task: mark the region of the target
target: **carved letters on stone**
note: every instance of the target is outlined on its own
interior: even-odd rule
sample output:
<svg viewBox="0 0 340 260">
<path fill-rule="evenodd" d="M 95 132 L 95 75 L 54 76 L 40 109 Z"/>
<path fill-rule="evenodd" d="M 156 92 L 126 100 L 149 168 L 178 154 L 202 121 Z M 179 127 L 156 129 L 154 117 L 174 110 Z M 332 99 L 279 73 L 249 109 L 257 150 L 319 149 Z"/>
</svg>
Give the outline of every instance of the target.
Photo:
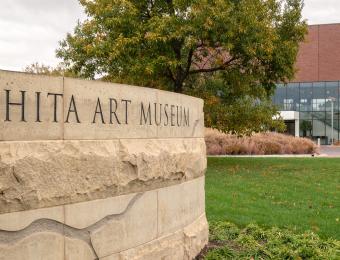
<svg viewBox="0 0 340 260">
<path fill-rule="evenodd" d="M 92 260 L 97 259 L 170 259 L 180 260 L 193 259 L 208 242 L 208 226 L 205 214 L 204 175 L 206 167 L 206 155 L 204 132 L 203 100 L 188 96 L 161 90 L 96 81 L 90 81 L 60 77 L 53 77 L 5 71 L 0 70 L 0 260 L 43 259 L 55 260 L 76 259 Z"/>
<path fill-rule="evenodd" d="M 104 99 L 97 97 L 96 103 L 92 104 L 93 109 L 92 124 L 110 124 L 115 125 L 128 124 L 150 125 L 176 127 L 190 127 L 190 108 L 176 104 L 165 104 L 153 102 L 140 102 L 138 106 L 138 111 L 132 111 L 139 114 L 139 122 L 131 122 L 129 115 L 131 112 L 131 104 L 135 101 L 127 99 L 118 99 L 114 98 Z M 49 113 L 50 121 L 56 123 L 60 122 L 61 118 L 58 118 L 58 110 L 62 105 L 64 97 L 63 93 L 55 93 L 29 92 L 24 90 L 14 91 L 10 89 L 3 89 L 5 98 L 5 103 L 0 105 L 4 106 L 4 110 L 3 121 L 10 122 L 13 120 L 12 111 L 16 109 L 20 111 L 20 117 L 15 119 L 20 122 L 27 122 L 27 98 L 34 99 L 35 122 L 42 123 L 41 114 L 45 113 Z M 82 123 L 84 117 L 81 110 L 77 108 L 77 98 L 74 94 L 68 100 L 64 100 L 68 108 L 64 113 L 65 119 L 64 123 Z M 52 111 L 42 105 L 42 98 L 49 99 L 53 105 Z M 109 109 L 104 109 L 103 106 L 104 102 Z"/>
</svg>

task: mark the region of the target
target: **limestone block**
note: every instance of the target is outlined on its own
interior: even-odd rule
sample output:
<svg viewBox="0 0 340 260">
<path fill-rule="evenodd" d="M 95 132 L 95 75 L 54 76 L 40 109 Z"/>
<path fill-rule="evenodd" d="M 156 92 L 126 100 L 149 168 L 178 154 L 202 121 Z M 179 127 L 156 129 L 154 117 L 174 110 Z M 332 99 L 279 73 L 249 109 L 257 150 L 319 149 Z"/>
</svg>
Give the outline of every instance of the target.
<svg viewBox="0 0 340 260">
<path fill-rule="evenodd" d="M 173 121 L 169 120 L 171 124 L 176 126 L 171 127 L 165 126 L 162 124 L 158 126 L 158 136 L 163 137 L 204 137 L 204 119 L 203 106 L 204 104 L 202 99 L 200 99 L 185 95 L 178 95 L 177 93 L 159 90 L 158 95 L 158 103 L 164 105 L 168 104 L 170 107 L 170 115 L 171 113 L 171 105 L 176 104 L 182 104 L 178 109 L 180 110 L 185 108 L 189 110 L 190 114 L 189 122 L 189 126 L 185 127 L 177 127 L 183 123 L 184 117 L 175 117 Z M 177 106 L 173 107 L 173 109 L 177 113 Z"/>
<path fill-rule="evenodd" d="M 65 205 L 65 224 L 74 228 L 81 229 L 86 228 L 107 217 L 111 215 L 120 215 L 124 213 L 128 208 L 130 203 L 133 203 L 133 201 L 138 194 L 127 194 L 129 195 L 124 195 L 100 200 L 96 200 L 85 202 L 73 204 Z"/>
<path fill-rule="evenodd" d="M 165 260 L 184 260 L 183 235 L 183 231 L 177 232 L 164 237 L 159 238 L 150 242 L 134 248 L 106 257 L 100 259 L 102 260 L 156 260 L 160 259 Z"/>
<path fill-rule="evenodd" d="M 114 255 L 106 256 L 98 259 L 101 260 L 123 260 L 120 253 L 116 253 L 118 254 L 112 254 Z"/>
<path fill-rule="evenodd" d="M 41 76 L 23 73 L 3 71 L 0 69 L 0 140 L 54 140 L 63 138 L 63 103 L 61 97 L 57 97 L 57 106 L 55 110 L 54 94 L 63 94 L 63 77 L 55 77 Z M 7 94 L 8 92 L 9 103 L 22 103 L 24 100 L 24 112 L 21 105 L 9 105 L 8 113 L 9 118 L 6 117 L 7 113 Z M 39 112 L 36 104 L 39 103 Z M 54 122 L 55 116 L 57 122 Z M 7 118 L 11 121 L 6 121 Z"/>
<path fill-rule="evenodd" d="M 152 89 L 94 81 L 40 76 L 14 72 L 0 71 L 0 260 L 7 259 L 43 260 L 80 259 L 89 260 L 102 259 L 190 259 L 196 255 L 207 241 L 207 225 L 204 213 L 204 174 L 207 166 L 204 133 L 203 101 L 193 97 Z"/>
<path fill-rule="evenodd" d="M 151 190 L 176 184 L 204 175 L 206 167 L 205 146 L 204 139 L 198 138 L 182 139 L 157 139 L 123 140 L 58 141 L 10 142 L 0 142 L 0 213 L 54 206 L 104 198 L 136 192 Z"/>
<path fill-rule="evenodd" d="M 65 256 L 64 260 L 80 260 L 78 259 L 85 260 L 93 260 L 98 259 L 94 252 L 88 244 L 83 241 L 82 240 L 65 237 Z"/>
<path fill-rule="evenodd" d="M 10 213 L 0 215 L 0 220 L 4 220 L 0 225 L 6 229 L 0 229 L 0 254 L 18 259 L 27 253 L 27 260 L 39 259 L 39 256 L 44 257 L 48 250 L 61 236 L 64 240 L 63 245 L 66 260 L 79 259 L 90 260 L 99 258 L 106 259 L 191 259 L 198 254 L 207 242 L 208 236 L 208 227 L 204 211 L 204 190 L 197 191 L 204 188 L 204 176 L 190 181 L 169 187 L 161 188 L 156 190 L 85 202 L 57 207 Z M 47 236 L 48 245 L 42 237 Z M 29 250 L 37 251 L 36 256 Z"/>
<path fill-rule="evenodd" d="M 195 258 L 205 246 L 208 242 L 208 226 L 205 214 L 203 214 L 192 223 L 176 232 L 158 238 L 140 246 L 133 248 L 101 258 L 101 260 L 157 260 L 161 259 L 170 260 L 190 260 Z"/>
<path fill-rule="evenodd" d="M 55 141 L 48 141 L 44 142 L 4 142 L 0 143 L 0 154 L 2 155 L 0 159 L 0 213 L 20 210 L 54 206 L 88 200 L 94 199 L 98 198 L 98 193 L 102 192 L 103 197 L 109 193 L 115 194 L 114 180 L 115 176 L 113 163 L 113 159 L 116 155 L 117 141 L 95 142 L 87 142 L 75 141 L 71 142 Z"/>
<path fill-rule="evenodd" d="M 91 231 L 91 239 L 93 247 L 99 258 L 100 257 L 105 257 L 124 250 L 135 247 L 148 242 L 156 238 L 157 234 L 157 191 L 151 191 L 143 194 L 129 207 L 123 215 L 115 216 L 107 221 L 107 224 L 102 226 L 98 229 Z"/>
<path fill-rule="evenodd" d="M 25 228 L 35 221 L 42 219 L 49 219 L 57 221 L 63 224 L 64 220 L 64 210 L 62 206 L 57 206 L 59 207 L 43 208 L 34 210 L 22 211 L 4 214 L 0 214 L 0 230 L 11 231 L 18 231 Z"/>
<path fill-rule="evenodd" d="M 160 180 L 164 182 L 166 180 L 189 180 L 203 175 L 206 168 L 205 147 L 205 143 L 203 139 L 181 139 L 181 142 L 177 139 L 168 140 L 164 139 L 134 140 L 124 139 L 120 141 L 120 160 L 116 163 L 119 167 L 118 173 L 119 173 L 118 179 L 122 186 L 126 185 L 137 179 L 143 182 L 148 182 L 153 179 L 155 181 Z"/>
<path fill-rule="evenodd" d="M 77 109 L 79 112 L 79 123 L 74 119 L 68 123 L 64 124 L 64 139 L 104 139 L 127 138 L 152 138 L 157 137 L 157 127 L 147 124 L 140 125 L 141 111 L 141 101 L 146 106 L 149 102 L 153 104 L 157 101 L 157 90 L 118 84 L 113 84 L 97 81 L 88 81 L 76 79 L 65 78 L 64 88 L 65 94 L 65 100 L 70 100 L 72 95 L 75 97 Z M 70 105 L 66 103 L 64 108 L 66 112 Z M 110 114 L 110 104 L 111 110 L 116 112 L 116 114 Z M 95 114 L 97 110 L 103 112 Z M 100 104 L 100 109 L 98 103 L 98 97 Z"/>
<path fill-rule="evenodd" d="M 192 223 L 187 226 L 183 229 L 184 235 L 184 245 L 185 259 L 192 259 L 198 255 L 204 247 L 204 246 L 208 244 L 209 230 L 208 223 L 205 214 L 201 216 L 196 220 Z"/>
<path fill-rule="evenodd" d="M 0 140 L 94 140 L 105 140 L 123 138 L 159 138 L 204 137 L 204 127 L 203 100 L 192 97 L 154 89 L 95 81 L 56 77 L 52 77 L 5 71 L 0 71 Z"/>
<path fill-rule="evenodd" d="M 172 186 L 161 189 L 158 192 L 158 205 L 159 209 L 158 220 L 158 229 L 160 235 L 170 233 L 182 228 L 191 223 L 195 220 L 205 212 L 205 202 L 204 181 L 204 177 L 199 177 L 199 178 L 177 185 Z"/>
<path fill-rule="evenodd" d="M 64 260 L 64 238 L 61 234 L 53 233 L 41 232 L 43 233 L 34 233 L 21 240 L 13 242 L 9 244 L 3 244 L 3 242 L 0 242 L 0 260 L 21 260 L 25 259 L 30 260 Z"/>
<path fill-rule="evenodd" d="M 98 139 L 131 138 L 203 137 L 204 124 L 203 111 L 203 100 L 175 93 L 146 88 L 101 82 L 99 81 L 88 81 L 76 79 L 65 78 L 64 85 L 64 111 L 68 111 L 70 107 L 73 109 L 73 105 L 70 101 L 73 96 L 75 105 L 76 104 L 78 119 L 73 111 L 70 120 L 65 119 L 64 130 L 64 139 Z"/>
</svg>

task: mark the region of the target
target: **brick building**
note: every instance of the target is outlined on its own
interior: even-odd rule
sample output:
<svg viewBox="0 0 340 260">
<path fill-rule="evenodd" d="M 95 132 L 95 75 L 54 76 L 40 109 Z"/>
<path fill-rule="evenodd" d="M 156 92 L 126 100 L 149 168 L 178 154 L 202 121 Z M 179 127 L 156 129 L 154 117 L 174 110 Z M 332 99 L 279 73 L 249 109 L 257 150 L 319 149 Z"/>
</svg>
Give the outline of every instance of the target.
<svg viewBox="0 0 340 260">
<path fill-rule="evenodd" d="M 295 79 L 290 83 L 286 85 L 278 84 L 277 89 L 272 101 L 279 106 L 281 110 L 281 114 L 287 125 L 287 132 L 297 136 L 304 136 L 309 137 L 316 141 L 319 138 L 322 144 L 329 144 L 335 141 L 339 140 L 339 118 L 340 112 L 339 108 L 340 68 L 340 24 L 328 24 L 324 25 L 310 25 L 305 43 L 301 43 L 296 65 L 297 71 Z"/>
</svg>

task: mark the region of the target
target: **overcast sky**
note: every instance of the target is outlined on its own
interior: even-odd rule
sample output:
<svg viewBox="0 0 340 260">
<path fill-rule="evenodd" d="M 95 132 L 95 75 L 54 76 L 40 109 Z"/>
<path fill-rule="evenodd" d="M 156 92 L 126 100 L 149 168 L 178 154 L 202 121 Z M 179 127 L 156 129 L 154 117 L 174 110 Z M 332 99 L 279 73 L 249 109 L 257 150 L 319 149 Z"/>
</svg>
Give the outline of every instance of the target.
<svg viewBox="0 0 340 260">
<path fill-rule="evenodd" d="M 0 0 L 0 69 L 13 70 L 21 71 L 26 66 L 34 62 L 55 66 L 59 62 L 55 56 L 55 50 L 58 46 L 58 42 L 64 38 L 67 32 L 71 32 L 77 21 L 85 19 L 83 11 L 77 0 Z M 340 0 L 305 0 L 305 8 L 303 12 L 304 18 L 307 19 L 309 24 L 340 23 Z"/>
</svg>

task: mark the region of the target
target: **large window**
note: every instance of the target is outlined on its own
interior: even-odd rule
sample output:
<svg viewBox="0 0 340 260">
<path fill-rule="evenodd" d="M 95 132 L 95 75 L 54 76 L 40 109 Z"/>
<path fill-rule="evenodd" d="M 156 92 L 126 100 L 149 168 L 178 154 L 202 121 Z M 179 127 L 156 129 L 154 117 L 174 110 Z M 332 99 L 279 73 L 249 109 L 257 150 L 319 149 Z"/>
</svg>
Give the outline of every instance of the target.
<svg viewBox="0 0 340 260">
<path fill-rule="evenodd" d="M 318 82 L 300 83 L 278 84 L 274 97 L 272 98 L 273 102 L 277 105 L 280 110 L 289 111 L 295 111 L 300 112 L 300 136 L 304 136 L 309 137 L 315 140 L 319 138 L 323 144 L 330 144 L 333 137 L 335 140 L 339 140 L 340 130 L 340 109 L 339 100 L 340 84 L 337 80 L 336 82 Z"/>
<path fill-rule="evenodd" d="M 323 82 L 317 82 L 313 83 L 313 92 L 312 107 L 313 111 L 326 111 L 326 104 L 325 87 L 325 83 Z"/>
<path fill-rule="evenodd" d="M 294 104 L 294 100 L 289 98 L 285 98 L 283 102 L 284 103 L 283 106 L 284 110 L 287 111 L 294 111 L 295 109 Z"/>
<path fill-rule="evenodd" d="M 313 91 L 313 87 L 312 83 L 300 83 L 300 104 L 300 111 L 312 111 L 312 107 Z"/>
</svg>

